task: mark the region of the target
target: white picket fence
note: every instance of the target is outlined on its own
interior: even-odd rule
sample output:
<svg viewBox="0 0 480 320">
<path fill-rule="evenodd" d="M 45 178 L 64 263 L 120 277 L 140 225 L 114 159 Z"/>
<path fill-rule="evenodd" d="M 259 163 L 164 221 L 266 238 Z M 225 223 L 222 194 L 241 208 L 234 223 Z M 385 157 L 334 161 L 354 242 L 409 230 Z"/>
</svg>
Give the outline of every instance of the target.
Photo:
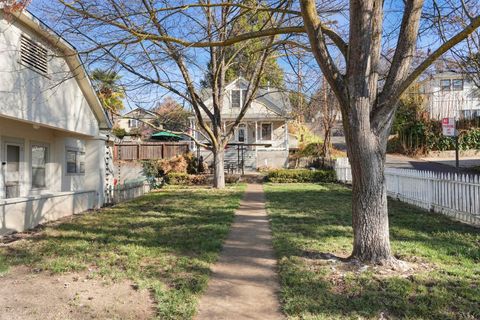
<svg viewBox="0 0 480 320">
<path fill-rule="evenodd" d="M 106 191 L 106 204 L 115 204 L 134 199 L 143 195 L 150 191 L 150 187 L 147 181 L 143 180 L 139 180 L 137 181 L 133 181 L 124 183 L 111 188 Z"/>
<path fill-rule="evenodd" d="M 352 182 L 352 178 L 351 169 L 348 158 L 336 158 L 333 167 L 336 173 L 337 179 L 339 181 L 345 183 L 350 183 Z"/>
<path fill-rule="evenodd" d="M 406 202 L 431 211 L 440 213 L 451 217 L 462 222 L 477 226 L 480 226 L 480 175 L 475 175 L 424 171 L 409 169 L 386 168 L 385 172 L 387 187 L 387 191 L 390 196 L 401 201 Z M 334 167 L 337 174 L 337 179 L 342 182 L 351 182 L 351 171 L 347 158 L 342 158 Z"/>
</svg>

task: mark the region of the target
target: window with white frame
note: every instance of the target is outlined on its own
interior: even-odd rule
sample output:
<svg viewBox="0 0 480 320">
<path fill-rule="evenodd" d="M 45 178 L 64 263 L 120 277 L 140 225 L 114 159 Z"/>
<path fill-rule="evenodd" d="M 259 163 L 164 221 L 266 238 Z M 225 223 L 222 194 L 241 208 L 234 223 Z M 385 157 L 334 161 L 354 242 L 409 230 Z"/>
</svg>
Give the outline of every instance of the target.
<svg viewBox="0 0 480 320">
<path fill-rule="evenodd" d="M 67 149 L 66 154 L 66 159 L 67 173 L 70 174 L 81 174 L 85 173 L 85 152 L 71 149 Z"/>
<path fill-rule="evenodd" d="M 241 90 L 231 90 L 231 104 L 232 108 L 240 108 L 241 104 Z"/>
<path fill-rule="evenodd" d="M 473 110 L 462 110 L 462 114 L 461 114 L 463 119 L 474 119 L 480 117 L 480 110 L 475 110 L 475 109 Z"/>
<path fill-rule="evenodd" d="M 464 81 L 461 79 L 456 79 L 452 80 L 452 87 L 453 91 L 462 91 L 464 88 Z"/>
<path fill-rule="evenodd" d="M 246 90 L 238 89 L 234 89 L 232 90 L 231 91 L 231 107 L 234 108 L 239 108 L 243 106 L 246 100 L 246 95 L 247 91 Z"/>
<path fill-rule="evenodd" d="M 471 117 L 471 110 L 462 110 L 462 118 L 465 119 L 470 119 Z"/>
<path fill-rule="evenodd" d="M 441 91 L 451 91 L 451 80 L 449 79 L 443 79 L 441 80 L 440 81 L 440 85 Z"/>
<path fill-rule="evenodd" d="M 237 141 L 240 142 L 245 142 L 246 140 L 246 129 L 245 125 L 240 125 L 237 129 Z"/>
<path fill-rule="evenodd" d="M 129 128 L 137 128 L 138 126 L 138 120 L 136 119 L 130 119 L 129 118 L 128 123 Z"/>
<path fill-rule="evenodd" d="M 261 126 L 261 140 L 267 141 L 272 140 L 272 123 L 262 123 Z"/>
<path fill-rule="evenodd" d="M 36 189 L 47 188 L 46 181 L 46 171 L 48 159 L 48 155 L 49 149 L 47 145 L 37 144 L 32 144 L 31 149 L 31 154 L 32 176 L 32 188 Z"/>
</svg>

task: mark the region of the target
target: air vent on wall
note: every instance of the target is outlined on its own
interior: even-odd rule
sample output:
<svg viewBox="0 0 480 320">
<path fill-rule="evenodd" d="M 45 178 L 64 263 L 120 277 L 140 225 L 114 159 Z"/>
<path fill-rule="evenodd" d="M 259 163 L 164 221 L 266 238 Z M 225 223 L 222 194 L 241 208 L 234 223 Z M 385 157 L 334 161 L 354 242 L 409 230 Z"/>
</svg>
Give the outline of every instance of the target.
<svg viewBox="0 0 480 320">
<path fill-rule="evenodd" d="M 21 40 L 21 49 L 20 51 L 21 55 L 20 57 L 21 63 L 44 75 L 48 73 L 47 62 L 47 50 L 35 42 L 28 38 L 22 35 Z"/>
</svg>

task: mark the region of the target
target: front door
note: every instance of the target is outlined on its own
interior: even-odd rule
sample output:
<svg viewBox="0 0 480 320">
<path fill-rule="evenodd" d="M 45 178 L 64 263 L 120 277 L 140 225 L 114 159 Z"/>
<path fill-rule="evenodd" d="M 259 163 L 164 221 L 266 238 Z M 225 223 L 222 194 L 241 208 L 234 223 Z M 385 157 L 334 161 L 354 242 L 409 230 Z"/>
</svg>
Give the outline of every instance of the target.
<svg viewBox="0 0 480 320">
<path fill-rule="evenodd" d="M 5 180 L 6 194 L 6 198 L 13 198 L 20 197 L 20 164 L 21 148 L 19 145 L 11 144 L 6 144 L 6 165 Z"/>
<path fill-rule="evenodd" d="M 238 127 L 238 142 L 245 142 L 246 133 L 245 130 L 246 132 L 245 126 L 242 126 Z"/>
</svg>

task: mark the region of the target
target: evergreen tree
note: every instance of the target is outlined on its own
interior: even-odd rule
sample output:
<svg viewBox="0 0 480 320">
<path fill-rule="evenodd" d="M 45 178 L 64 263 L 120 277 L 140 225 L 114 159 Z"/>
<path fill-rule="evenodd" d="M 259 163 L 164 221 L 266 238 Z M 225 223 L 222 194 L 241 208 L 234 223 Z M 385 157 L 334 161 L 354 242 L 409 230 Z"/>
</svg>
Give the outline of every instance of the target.
<svg viewBox="0 0 480 320">
<path fill-rule="evenodd" d="M 125 98 L 125 94 L 124 90 L 120 84 L 118 83 L 121 77 L 117 72 L 113 71 L 109 71 L 98 69 L 92 70 L 91 76 L 94 88 L 95 88 L 100 101 L 105 110 L 111 115 L 117 114 L 124 109 L 123 100 Z"/>
</svg>

